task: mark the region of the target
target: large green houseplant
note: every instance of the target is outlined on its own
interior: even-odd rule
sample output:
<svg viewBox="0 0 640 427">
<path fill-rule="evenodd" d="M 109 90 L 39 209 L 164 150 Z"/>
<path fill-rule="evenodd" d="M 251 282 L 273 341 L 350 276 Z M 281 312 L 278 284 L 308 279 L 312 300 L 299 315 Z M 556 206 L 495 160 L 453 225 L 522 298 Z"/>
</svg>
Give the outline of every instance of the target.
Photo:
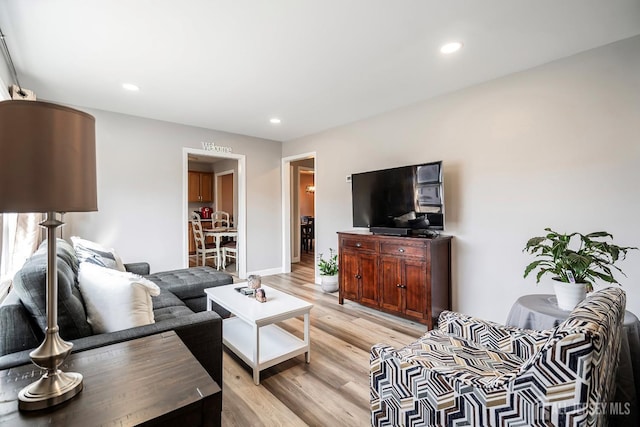
<svg viewBox="0 0 640 427">
<path fill-rule="evenodd" d="M 571 309 L 585 296 L 585 292 L 593 291 L 593 283 L 599 280 L 613 284 L 620 284 L 614 276 L 614 270 L 624 275 L 623 271 L 615 265 L 619 261 L 625 259 L 628 251 L 637 247 L 623 247 L 611 243 L 613 236 L 607 232 L 595 232 L 587 234 L 576 233 L 562 234 L 545 227 L 546 235 L 529 239 L 523 251 L 535 255 L 536 260 L 527 265 L 524 272 L 524 277 L 537 270 L 536 283 L 545 275 L 550 275 L 558 286 L 554 285 L 558 299 L 558 305 L 565 309 Z M 574 295 L 574 301 L 560 301 L 562 292 L 558 289 L 563 289 Z"/>
</svg>

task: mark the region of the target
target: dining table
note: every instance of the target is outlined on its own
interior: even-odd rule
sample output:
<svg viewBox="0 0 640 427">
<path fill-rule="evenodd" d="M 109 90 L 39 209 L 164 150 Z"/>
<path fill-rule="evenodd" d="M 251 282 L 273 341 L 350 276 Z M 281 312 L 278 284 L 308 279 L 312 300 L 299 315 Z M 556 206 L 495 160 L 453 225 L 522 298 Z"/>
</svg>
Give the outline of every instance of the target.
<svg viewBox="0 0 640 427">
<path fill-rule="evenodd" d="M 226 237 L 227 238 L 237 239 L 238 233 L 236 228 L 224 227 L 213 227 L 215 228 L 203 229 L 204 237 L 213 237 L 216 248 L 216 266 L 217 270 L 220 270 L 221 262 L 221 254 L 220 248 L 222 239 Z"/>
</svg>

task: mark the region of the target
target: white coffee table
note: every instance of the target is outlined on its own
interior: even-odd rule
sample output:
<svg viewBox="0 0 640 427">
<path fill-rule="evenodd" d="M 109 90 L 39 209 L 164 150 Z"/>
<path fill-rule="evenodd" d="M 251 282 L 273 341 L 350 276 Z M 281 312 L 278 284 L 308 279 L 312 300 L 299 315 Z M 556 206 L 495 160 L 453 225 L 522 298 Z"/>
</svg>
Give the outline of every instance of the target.
<svg viewBox="0 0 640 427">
<path fill-rule="evenodd" d="M 305 354 L 306 363 L 310 363 L 309 314 L 313 305 L 301 299 L 275 289 L 263 285 L 268 302 L 261 303 L 251 296 L 246 296 L 238 292 L 235 288 L 247 286 L 246 282 L 204 289 L 207 296 L 207 310 L 212 310 L 212 302 L 215 302 L 235 315 L 223 321 L 223 343 L 253 369 L 254 384 L 259 385 L 260 371 L 301 354 Z M 304 339 L 299 338 L 277 326 L 274 323 L 298 316 L 304 316 Z"/>
</svg>

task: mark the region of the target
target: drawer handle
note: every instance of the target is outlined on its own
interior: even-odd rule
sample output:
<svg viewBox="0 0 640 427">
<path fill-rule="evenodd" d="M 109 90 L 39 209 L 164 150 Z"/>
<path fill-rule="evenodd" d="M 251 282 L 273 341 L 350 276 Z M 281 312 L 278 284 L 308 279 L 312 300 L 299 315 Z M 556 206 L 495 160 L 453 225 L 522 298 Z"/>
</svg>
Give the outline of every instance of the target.
<svg viewBox="0 0 640 427">
<path fill-rule="evenodd" d="M 396 287 L 401 288 L 402 288 L 402 284 L 397 284 Z"/>
<path fill-rule="evenodd" d="M 406 285 L 401 284 L 397 284 L 397 287 L 403 289 L 407 288 L 406 287 Z"/>
<path fill-rule="evenodd" d="M 357 244 L 356 242 L 356 247 L 359 248 L 363 245 L 362 244 L 358 242 Z"/>
<path fill-rule="evenodd" d="M 361 275 L 357 274 L 355 276 L 356 279 L 360 279 L 363 277 Z"/>
<path fill-rule="evenodd" d="M 403 248 L 399 248 L 398 251 L 402 253 L 406 252 L 405 251 L 405 249 Z"/>
</svg>

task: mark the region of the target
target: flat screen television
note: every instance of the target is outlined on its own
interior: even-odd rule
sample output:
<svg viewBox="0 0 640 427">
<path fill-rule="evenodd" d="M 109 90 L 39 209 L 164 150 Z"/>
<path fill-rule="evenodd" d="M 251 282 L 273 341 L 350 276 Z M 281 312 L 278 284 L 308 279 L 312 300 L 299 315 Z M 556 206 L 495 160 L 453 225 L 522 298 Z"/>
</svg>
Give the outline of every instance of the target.
<svg viewBox="0 0 640 427">
<path fill-rule="evenodd" d="M 384 227 L 418 229 L 444 230 L 444 203 L 442 161 L 353 174 L 351 178 L 352 183 L 353 227 Z"/>
</svg>

